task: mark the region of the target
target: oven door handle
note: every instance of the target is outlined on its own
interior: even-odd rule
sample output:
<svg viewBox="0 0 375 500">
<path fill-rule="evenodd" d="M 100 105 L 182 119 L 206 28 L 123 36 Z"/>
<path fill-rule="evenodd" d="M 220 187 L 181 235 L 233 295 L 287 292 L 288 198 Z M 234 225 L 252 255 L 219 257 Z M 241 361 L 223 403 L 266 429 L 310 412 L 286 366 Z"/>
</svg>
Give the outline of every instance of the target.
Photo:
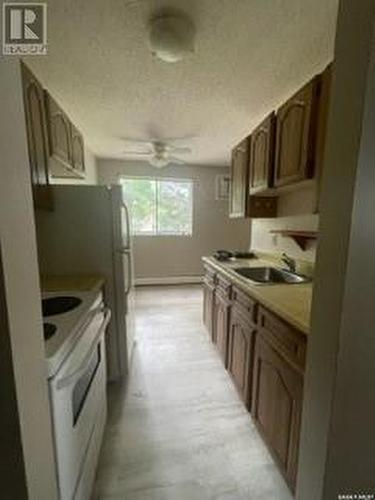
<svg viewBox="0 0 375 500">
<path fill-rule="evenodd" d="M 111 310 L 108 308 L 104 308 L 104 317 L 103 321 L 95 338 L 91 345 L 89 351 L 82 362 L 78 368 L 57 382 L 56 386 L 58 390 L 68 387 L 75 380 L 85 373 L 92 356 L 97 346 L 99 338 L 101 337 L 110 320 L 111 316 Z"/>
</svg>

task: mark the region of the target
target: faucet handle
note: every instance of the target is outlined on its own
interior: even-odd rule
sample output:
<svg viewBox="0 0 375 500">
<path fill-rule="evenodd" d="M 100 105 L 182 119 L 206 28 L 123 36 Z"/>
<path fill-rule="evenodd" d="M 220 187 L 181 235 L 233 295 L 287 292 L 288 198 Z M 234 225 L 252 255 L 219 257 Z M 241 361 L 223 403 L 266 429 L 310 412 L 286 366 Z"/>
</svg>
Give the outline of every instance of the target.
<svg viewBox="0 0 375 500">
<path fill-rule="evenodd" d="M 290 258 L 284 251 L 281 256 L 281 260 L 284 261 L 288 261 Z"/>
<path fill-rule="evenodd" d="M 283 251 L 281 260 L 286 264 L 291 272 L 295 272 L 296 270 L 296 259 L 293 258 L 289 256 L 284 252 Z"/>
</svg>

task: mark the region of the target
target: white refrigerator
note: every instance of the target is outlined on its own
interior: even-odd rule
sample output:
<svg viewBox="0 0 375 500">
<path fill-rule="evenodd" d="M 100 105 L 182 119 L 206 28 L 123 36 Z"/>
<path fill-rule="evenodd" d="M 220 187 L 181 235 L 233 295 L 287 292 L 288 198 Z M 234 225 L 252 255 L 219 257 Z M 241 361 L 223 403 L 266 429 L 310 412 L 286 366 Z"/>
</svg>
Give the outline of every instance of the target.
<svg viewBox="0 0 375 500">
<path fill-rule="evenodd" d="M 53 187 L 54 208 L 52 212 L 36 211 L 36 224 L 40 271 L 42 275 L 82 275 L 99 274 L 105 277 L 104 293 L 106 303 L 113 312 L 106 339 L 108 374 L 109 381 L 119 380 L 127 374 L 130 365 L 134 342 L 134 306 L 132 238 L 129 214 L 123 199 L 121 185 L 105 186 L 60 185 Z"/>
</svg>

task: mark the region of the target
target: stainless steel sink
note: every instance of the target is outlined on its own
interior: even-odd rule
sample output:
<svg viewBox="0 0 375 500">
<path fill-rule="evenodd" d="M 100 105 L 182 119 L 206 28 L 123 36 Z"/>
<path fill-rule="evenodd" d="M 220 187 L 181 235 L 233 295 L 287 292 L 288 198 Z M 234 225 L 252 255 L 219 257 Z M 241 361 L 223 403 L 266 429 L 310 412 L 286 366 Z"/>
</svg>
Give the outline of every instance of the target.
<svg viewBox="0 0 375 500">
<path fill-rule="evenodd" d="M 234 271 L 240 275 L 250 280 L 258 283 L 269 284 L 275 283 L 290 284 L 295 284 L 309 282 L 310 280 L 309 278 L 281 269 L 270 267 L 244 267 L 242 268 L 235 268 Z"/>
</svg>

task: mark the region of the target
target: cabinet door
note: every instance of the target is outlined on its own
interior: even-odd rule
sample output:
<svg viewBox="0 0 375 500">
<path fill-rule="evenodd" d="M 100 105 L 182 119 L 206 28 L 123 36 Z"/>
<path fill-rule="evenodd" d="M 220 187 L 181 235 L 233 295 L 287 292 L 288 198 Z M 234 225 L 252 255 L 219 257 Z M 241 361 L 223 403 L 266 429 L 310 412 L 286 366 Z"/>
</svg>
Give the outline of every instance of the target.
<svg viewBox="0 0 375 500">
<path fill-rule="evenodd" d="M 50 152 L 53 157 L 67 166 L 71 166 L 71 131 L 70 122 L 67 116 L 54 99 L 46 91 L 46 103 L 48 118 L 48 133 Z"/>
<path fill-rule="evenodd" d="M 305 86 L 283 105 L 277 112 L 276 127 L 276 152 L 274 185 L 280 186 L 294 183 L 314 176 L 314 155 L 317 117 L 317 101 L 318 79 L 315 78 Z"/>
<path fill-rule="evenodd" d="M 229 308 L 229 303 L 219 294 L 221 293 L 215 292 L 214 309 L 214 328 L 215 332 L 214 339 L 219 352 L 225 366 L 227 366 L 227 354 L 228 350 L 227 346 L 228 342 L 228 330 Z"/>
<path fill-rule="evenodd" d="M 234 306 L 231 312 L 230 319 L 228 349 L 228 370 L 232 378 L 240 396 L 248 408 L 250 407 L 251 395 L 251 381 L 253 350 L 253 342 L 256 329 L 239 315 Z"/>
<path fill-rule="evenodd" d="M 213 315 L 214 299 L 214 288 L 209 282 L 205 280 L 203 286 L 204 299 L 203 308 L 203 321 L 205 325 L 212 340 L 214 341 Z"/>
<path fill-rule="evenodd" d="M 247 206 L 248 184 L 248 167 L 249 141 L 247 137 L 236 147 L 232 150 L 231 173 L 230 204 L 230 217 L 235 218 L 243 218 L 247 216 Z"/>
<path fill-rule="evenodd" d="M 85 165 L 84 146 L 84 142 L 82 134 L 78 130 L 75 126 L 71 124 L 71 144 L 72 164 L 73 168 L 79 173 L 83 176 L 85 172 Z"/>
<path fill-rule="evenodd" d="M 273 178 L 274 151 L 275 147 L 274 139 L 275 121 L 275 116 L 273 112 L 251 133 L 250 144 L 249 173 L 249 190 L 250 194 L 255 194 L 266 190 L 272 186 Z"/>
<path fill-rule="evenodd" d="M 253 392 L 252 397 L 252 414 L 259 429 L 275 458 L 290 487 L 294 490 L 296 479 L 303 392 L 303 377 L 291 368 L 285 360 L 263 339 L 262 335 L 258 335 L 255 346 Z"/>
<path fill-rule="evenodd" d="M 28 68 L 23 64 L 21 64 L 23 91 L 29 158 L 33 191 L 34 203 L 37 208 L 49 209 L 52 208 L 52 198 L 51 191 L 48 185 L 49 181 L 48 159 L 49 155 L 48 150 L 46 123 L 46 117 L 43 92 L 43 88 Z"/>
</svg>

